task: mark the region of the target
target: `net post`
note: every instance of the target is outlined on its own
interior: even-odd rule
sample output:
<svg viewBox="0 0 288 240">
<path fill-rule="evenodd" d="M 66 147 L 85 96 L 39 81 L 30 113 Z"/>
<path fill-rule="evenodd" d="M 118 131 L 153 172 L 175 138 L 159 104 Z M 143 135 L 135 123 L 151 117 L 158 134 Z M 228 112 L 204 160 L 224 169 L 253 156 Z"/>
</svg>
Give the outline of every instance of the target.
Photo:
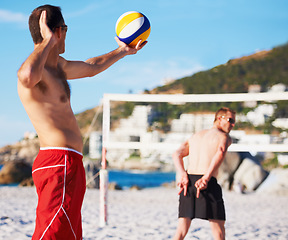
<svg viewBox="0 0 288 240">
<path fill-rule="evenodd" d="M 99 190 L 100 192 L 100 198 L 99 205 L 100 203 L 99 220 L 99 227 L 103 227 L 107 225 L 108 216 L 107 218 L 107 208 L 108 186 L 108 174 L 107 167 L 106 154 L 107 150 L 105 145 L 109 136 L 110 126 L 110 101 L 104 94 L 103 101 L 103 112 L 102 133 L 102 156 L 101 167 L 102 167 L 99 174 L 100 182 Z"/>
<path fill-rule="evenodd" d="M 102 227 L 106 226 L 107 224 L 107 201 L 108 183 L 108 173 L 107 169 L 101 169 L 100 172 L 100 203 L 99 201 L 100 205 L 99 218 L 100 216 L 99 222 L 99 226 Z"/>
</svg>

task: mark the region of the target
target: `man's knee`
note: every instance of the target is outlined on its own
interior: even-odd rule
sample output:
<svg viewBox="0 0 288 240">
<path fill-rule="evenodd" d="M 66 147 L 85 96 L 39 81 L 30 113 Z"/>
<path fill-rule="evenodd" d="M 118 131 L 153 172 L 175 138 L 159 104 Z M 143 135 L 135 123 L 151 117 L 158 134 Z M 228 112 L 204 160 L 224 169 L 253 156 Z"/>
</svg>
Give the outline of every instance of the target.
<svg viewBox="0 0 288 240">
<path fill-rule="evenodd" d="M 225 231 L 214 231 L 213 234 L 214 239 L 217 240 L 224 240 L 225 238 Z"/>
<path fill-rule="evenodd" d="M 225 221 L 217 220 L 209 220 L 211 227 L 214 239 L 217 240 L 224 240 L 225 238 Z"/>
<path fill-rule="evenodd" d="M 178 223 L 178 225 L 176 233 L 173 239 L 174 240 L 180 240 L 184 239 L 189 229 L 191 223 L 191 219 L 187 218 L 179 218 Z"/>
</svg>

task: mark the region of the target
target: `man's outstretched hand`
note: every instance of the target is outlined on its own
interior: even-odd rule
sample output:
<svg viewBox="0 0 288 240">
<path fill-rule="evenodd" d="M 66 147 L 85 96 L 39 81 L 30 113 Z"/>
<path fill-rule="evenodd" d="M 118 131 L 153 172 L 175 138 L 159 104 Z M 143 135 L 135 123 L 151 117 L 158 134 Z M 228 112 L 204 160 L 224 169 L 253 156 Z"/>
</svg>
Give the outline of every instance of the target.
<svg viewBox="0 0 288 240">
<path fill-rule="evenodd" d="M 120 48 L 123 48 L 127 53 L 127 55 L 130 55 L 135 54 L 144 47 L 147 43 L 147 41 L 142 42 L 142 40 L 139 40 L 136 46 L 135 47 L 131 47 L 125 43 L 121 41 L 118 37 L 115 37 L 115 39 Z"/>
</svg>

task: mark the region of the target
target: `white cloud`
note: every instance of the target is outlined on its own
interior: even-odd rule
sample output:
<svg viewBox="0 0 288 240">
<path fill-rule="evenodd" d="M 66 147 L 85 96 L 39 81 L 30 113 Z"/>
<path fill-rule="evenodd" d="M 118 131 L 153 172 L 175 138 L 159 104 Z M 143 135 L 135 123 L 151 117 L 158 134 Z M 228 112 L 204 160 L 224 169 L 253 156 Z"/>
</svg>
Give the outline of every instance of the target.
<svg viewBox="0 0 288 240">
<path fill-rule="evenodd" d="M 84 8 L 80 8 L 76 11 L 72 12 L 65 12 L 65 18 L 70 19 L 68 18 L 73 18 L 85 15 L 89 13 L 94 11 L 95 9 L 99 8 L 99 4 L 98 3 L 94 3 L 83 7 Z"/>
<path fill-rule="evenodd" d="M 25 23 L 26 25 L 28 18 L 29 17 L 21 13 L 13 12 L 12 12 L 8 10 L 0 9 L 0 22 L 4 22 L 17 23 Z"/>
</svg>

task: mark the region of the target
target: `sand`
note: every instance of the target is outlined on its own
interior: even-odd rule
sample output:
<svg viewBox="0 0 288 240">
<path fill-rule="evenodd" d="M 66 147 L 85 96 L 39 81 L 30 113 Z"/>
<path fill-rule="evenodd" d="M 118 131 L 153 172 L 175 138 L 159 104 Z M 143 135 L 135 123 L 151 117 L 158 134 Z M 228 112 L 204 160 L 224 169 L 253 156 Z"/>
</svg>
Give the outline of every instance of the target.
<svg viewBox="0 0 288 240">
<path fill-rule="evenodd" d="M 172 239 L 177 226 L 178 201 L 177 190 L 172 188 L 159 187 L 159 188 L 149 188 L 137 191 L 126 190 L 120 191 L 109 191 L 108 196 L 108 225 L 104 227 L 99 227 L 99 190 L 95 189 L 87 189 L 82 209 L 83 227 L 83 234 L 84 240 L 100 239 L 151 240 Z M 240 194 L 233 192 L 224 192 L 224 197 L 227 218 L 226 225 L 226 239 L 230 240 L 259 239 L 271 239 L 284 240 L 288 239 L 288 196 L 265 195 L 253 193 L 249 194 Z M 37 198 L 35 188 L 31 187 L 19 188 L 21 187 L 0 187 L 0 239 L 22 240 L 31 239 L 34 230 L 35 210 L 37 202 Z M 207 240 L 212 239 L 209 222 L 201 220 L 193 220 L 193 221 L 186 239 L 200 239 Z"/>
</svg>

